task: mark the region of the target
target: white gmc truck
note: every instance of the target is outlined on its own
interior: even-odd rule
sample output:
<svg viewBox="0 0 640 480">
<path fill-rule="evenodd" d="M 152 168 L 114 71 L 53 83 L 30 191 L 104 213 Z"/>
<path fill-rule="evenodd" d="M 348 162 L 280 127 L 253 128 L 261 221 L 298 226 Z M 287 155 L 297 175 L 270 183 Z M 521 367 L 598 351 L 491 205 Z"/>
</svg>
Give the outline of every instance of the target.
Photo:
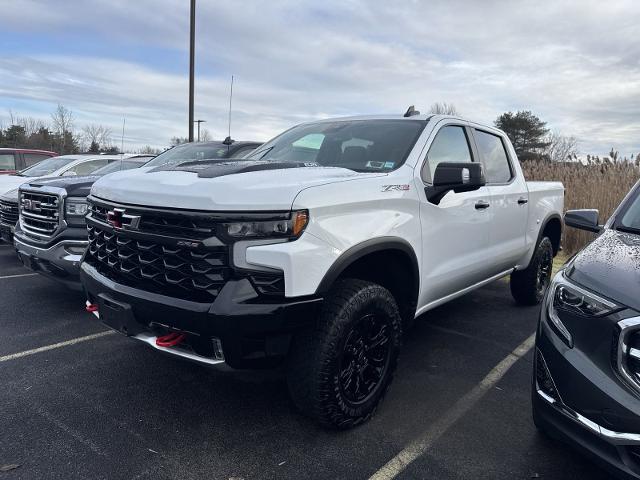
<svg viewBox="0 0 640 480">
<path fill-rule="evenodd" d="M 455 117 L 417 114 L 412 108 L 403 116 L 372 116 L 325 120 L 299 125 L 270 140 L 246 159 L 189 161 L 172 166 L 115 173 L 99 180 L 92 186 L 87 219 L 89 242 L 81 267 L 81 279 L 87 295 L 87 308 L 109 326 L 158 350 L 207 364 L 244 368 L 269 367 L 285 362 L 290 395 L 302 411 L 325 425 L 344 429 L 369 420 L 390 385 L 401 346 L 402 333 L 418 315 L 501 277 L 511 275 L 511 292 L 518 303 L 533 305 L 541 300 L 550 280 L 553 257 L 560 248 L 564 191 L 560 183 L 526 182 L 512 146 L 504 132 Z"/>
</svg>

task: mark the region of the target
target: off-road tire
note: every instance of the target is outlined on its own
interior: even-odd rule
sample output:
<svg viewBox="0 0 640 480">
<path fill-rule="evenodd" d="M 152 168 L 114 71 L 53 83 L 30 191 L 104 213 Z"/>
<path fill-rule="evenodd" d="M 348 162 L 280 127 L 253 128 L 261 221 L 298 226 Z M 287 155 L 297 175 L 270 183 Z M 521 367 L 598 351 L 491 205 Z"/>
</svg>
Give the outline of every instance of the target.
<svg viewBox="0 0 640 480">
<path fill-rule="evenodd" d="M 551 241 L 548 237 L 542 237 L 538 244 L 528 267 L 523 270 L 516 271 L 511 274 L 510 285 L 511 292 L 513 297 L 518 304 L 525 305 L 538 305 L 542 300 L 551 280 L 553 261 L 553 247 Z"/>
<path fill-rule="evenodd" d="M 381 286 L 371 282 L 353 279 L 339 280 L 325 298 L 321 310 L 312 327 L 296 335 L 289 355 L 287 381 L 291 398 L 303 413 L 329 428 L 347 429 L 363 423 L 372 417 L 391 383 L 396 366 L 402 338 L 402 321 L 396 301 L 389 291 Z M 372 390 L 361 401 L 353 402 L 354 394 L 351 390 L 361 385 Z M 353 380 L 353 374 L 359 379 L 379 376 L 378 382 L 348 382 L 345 378 Z M 384 350 L 385 368 L 375 368 L 382 356 Z M 381 334 L 372 336 L 371 332 L 376 332 L 379 325 Z M 369 339 L 357 344 L 356 338 Z M 370 361 L 366 355 L 377 357 Z M 365 345 L 358 349 L 352 345 Z M 371 328 L 365 328 L 371 322 Z M 366 386 L 375 383 L 375 387 Z"/>
</svg>

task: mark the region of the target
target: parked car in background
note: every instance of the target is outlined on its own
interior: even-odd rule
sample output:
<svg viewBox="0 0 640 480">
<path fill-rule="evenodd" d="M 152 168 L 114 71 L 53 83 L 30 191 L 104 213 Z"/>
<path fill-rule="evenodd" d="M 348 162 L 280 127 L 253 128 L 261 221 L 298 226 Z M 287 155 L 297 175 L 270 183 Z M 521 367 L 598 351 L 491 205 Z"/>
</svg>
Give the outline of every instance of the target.
<svg viewBox="0 0 640 480">
<path fill-rule="evenodd" d="M 439 115 L 416 115 L 411 109 L 404 115 L 325 120 L 296 126 L 255 150 L 247 159 L 181 161 L 163 168 L 116 173 L 98 180 L 91 189 L 87 222 L 90 240 L 79 273 L 87 295 L 87 307 L 108 326 L 161 351 L 210 365 L 226 364 L 235 368 L 267 367 L 287 362 L 289 391 L 298 408 L 324 425 L 347 429 L 371 418 L 390 384 L 396 366 L 403 328 L 424 312 L 501 277 L 511 275 L 511 291 L 518 303 L 538 304 L 551 278 L 552 259 L 560 247 L 564 190 L 558 182 L 526 182 L 511 143 L 502 131 L 458 118 Z M 152 163 L 175 154 L 185 145 L 157 157 Z"/>
<path fill-rule="evenodd" d="M 148 166 L 174 165 L 183 162 L 216 159 L 241 158 L 248 155 L 261 145 L 261 142 L 241 141 L 223 142 L 215 141 L 210 142 L 197 142 L 187 143 L 175 146 L 158 155 Z"/>
<path fill-rule="evenodd" d="M 26 169 L 14 174 L 0 176 L 0 195 L 5 193 L 18 187 L 31 179 L 46 177 L 71 176 L 77 176 L 88 175 L 108 164 L 122 159 L 122 155 L 77 154 L 79 155 L 67 155 L 48 158 Z"/>
<path fill-rule="evenodd" d="M 80 289 L 79 276 L 79 265 L 80 259 L 88 243 L 85 217 L 87 210 L 86 198 L 92 185 L 98 178 L 115 172 L 139 168 L 151 160 L 154 156 L 142 155 L 135 155 L 112 162 L 94 171 L 91 176 L 68 176 L 38 179 L 23 184 L 11 199 L 10 221 L 14 221 L 15 207 L 19 213 L 19 220 L 14 230 L 14 242 L 17 253 L 23 264 L 32 270 L 59 281 L 74 289 Z M 7 204 L 5 198 L 0 198 L 0 206 Z"/>
<path fill-rule="evenodd" d="M 48 158 L 57 156 L 58 154 L 52 151 L 28 149 L 6 148 L 0 148 L 0 175 L 7 174 L 12 174 L 36 164 L 39 162 Z"/>
<path fill-rule="evenodd" d="M 565 216 L 566 225 L 600 234 L 593 242 L 572 258 L 554 278 L 544 301 L 537 332 L 532 398 L 534 422 L 538 428 L 573 445 L 622 478 L 640 479 L 640 181 L 603 227 L 599 225 L 598 210 L 582 210 L 568 211 Z"/>
</svg>

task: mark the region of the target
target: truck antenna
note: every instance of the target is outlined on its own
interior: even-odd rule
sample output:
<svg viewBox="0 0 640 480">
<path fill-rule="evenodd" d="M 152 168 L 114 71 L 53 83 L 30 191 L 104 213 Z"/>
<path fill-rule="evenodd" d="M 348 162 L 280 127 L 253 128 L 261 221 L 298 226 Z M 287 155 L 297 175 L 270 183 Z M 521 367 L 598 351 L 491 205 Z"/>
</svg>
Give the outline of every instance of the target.
<svg viewBox="0 0 640 480">
<path fill-rule="evenodd" d="M 120 161 L 120 169 L 122 169 L 122 164 L 124 152 L 124 135 L 125 131 L 126 117 L 123 117 L 123 123 L 121 139 Z"/>
<path fill-rule="evenodd" d="M 229 150 L 230 146 L 233 142 L 231 138 L 231 122 L 232 108 L 233 86 L 234 81 L 234 77 L 232 74 L 231 78 L 230 93 L 229 101 L 228 122 L 228 135 L 226 139 L 225 139 L 223 143 L 228 146 Z"/>
</svg>

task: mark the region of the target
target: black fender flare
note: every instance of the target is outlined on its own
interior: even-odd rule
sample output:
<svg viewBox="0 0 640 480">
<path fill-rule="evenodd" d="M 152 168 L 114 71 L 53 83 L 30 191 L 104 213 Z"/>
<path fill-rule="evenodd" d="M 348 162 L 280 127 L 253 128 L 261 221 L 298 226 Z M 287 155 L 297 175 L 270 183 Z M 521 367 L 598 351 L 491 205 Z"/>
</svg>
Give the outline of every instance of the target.
<svg viewBox="0 0 640 480">
<path fill-rule="evenodd" d="M 344 251 L 336 260 L 325 274 L 315 293 L 321 295 L 327 292 L 343 272 L 351 265 L 358 260 L 369 254 L 384 251 L 399 251 L 405 254 L 409 257 L 412 267 L 412 273 L 415 286 L 415 290 L 414 301 L 417 302 L 419 292 L 420 280 L 420 270 L 418 261 L 414 249 L 408 241 L 398 237 L 382 237 L 378 238 L 370 239 L 355 245 Z"/>
<path fill-rule="evenodd" d="M 554 219 L 560 221 L 560 238 L 559 242 L 561 242 L 562 235 L 564 227 L 564 223 L 563 219 L 561 215 L 557 213 L 549 214 L 541 224 L 536 242 L 536 248 L 542 238 L 542 235 L 549 223 Z M 559 247 L 562 245 L 559 243 Z"/>
</svg>

